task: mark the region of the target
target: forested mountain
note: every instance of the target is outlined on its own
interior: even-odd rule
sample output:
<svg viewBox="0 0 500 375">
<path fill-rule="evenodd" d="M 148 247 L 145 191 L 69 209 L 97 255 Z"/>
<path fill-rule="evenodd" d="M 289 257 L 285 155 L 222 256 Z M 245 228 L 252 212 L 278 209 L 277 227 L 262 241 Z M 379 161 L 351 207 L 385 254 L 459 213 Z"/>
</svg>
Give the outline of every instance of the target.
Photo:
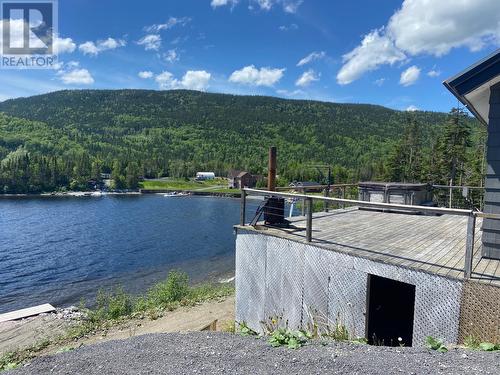
<svg viewBox="0 0 500 375">
<path fill-rule="evenodd" d="M 310 165 L 319 163 L 333 165 L 335 181 L 382 179 L 392 174 L 390 159 L 397 164 L 397 148 L 411 123 L 418 124 L 418 145 L 420 154 L 426 156 L 443 134 L 449 115 L 431 112 L 402 112 L 374 105 L 329 103 L 255 96 L 239 96 L 180 90 L 166 91 L 130 90 L 76 90 L 56 92 L 33 97 L 8 100 L 0 104 L 0 192 L 19 192 L 51 190 L 64 187 L 84 188 L 89 179 L 98 179 L 100 172 L 112 172 L 119 185 L 133 187 L 138 176 L 155 177 L 161 176 L 188 177 L 200 170 L 213 170 L 219 175 L 225 175 L 230 168 L 242 169 L 261 174 L 265 173 L 268 146 L 276 145 L 278 149 L 279 174 L 285 179 L 314 179 L 317 173 Z M 462 116 L 462 123 L 471 129 L 470 151 L 483 142 L 480 125 L 472 119 Z"/>
</svg>

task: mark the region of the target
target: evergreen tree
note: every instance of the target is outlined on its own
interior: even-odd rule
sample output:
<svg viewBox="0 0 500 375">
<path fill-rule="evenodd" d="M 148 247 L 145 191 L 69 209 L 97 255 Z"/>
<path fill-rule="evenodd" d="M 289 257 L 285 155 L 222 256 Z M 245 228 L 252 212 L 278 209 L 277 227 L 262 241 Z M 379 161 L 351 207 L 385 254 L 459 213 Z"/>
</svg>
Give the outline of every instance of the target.
<svg viewBox="0 0 500 375">
<path fill-rule="evenodd" d="M 403 136 L 400 141 L 396 144 L 388 158 L 386 169 L 386 180 L 394 182 L 419 182 L 422 176 L 422 145 L 420 125 L 414 118 L 409 118 Z"/>
<path fill-rule="evenodd" d="M 439 183 L 446 184 L 462 185 L 467 172 L 466 165 L 468 148 L 471 146 L 471 132 L 469 127 L 465 120 L 467 116 L 461 109 L 453 108 L 450 113 L 449 118 L 444 128 L 444 131 L 438 142 L 436 153 L 437 153 L 437 168 L 439 172 Z"/>
</svg>

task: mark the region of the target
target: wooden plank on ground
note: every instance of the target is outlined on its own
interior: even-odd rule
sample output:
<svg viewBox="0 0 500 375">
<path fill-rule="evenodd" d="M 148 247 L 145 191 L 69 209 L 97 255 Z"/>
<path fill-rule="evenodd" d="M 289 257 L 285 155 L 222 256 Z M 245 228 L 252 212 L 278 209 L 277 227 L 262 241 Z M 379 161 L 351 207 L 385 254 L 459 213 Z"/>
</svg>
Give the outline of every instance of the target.
<svg viewBox="0 0 500 375">
<path fill-rule="evenodd" d="M 23 309 L 10 312 L 2 314 L 0 314 L 0 323 L 3 322 L 25 318 L 41 314 L 42 313 L 46 313 L 51 312 L 56 310 L 52 305 L 48 304 L 44 304 L 40 305 Z"/>
</svg>

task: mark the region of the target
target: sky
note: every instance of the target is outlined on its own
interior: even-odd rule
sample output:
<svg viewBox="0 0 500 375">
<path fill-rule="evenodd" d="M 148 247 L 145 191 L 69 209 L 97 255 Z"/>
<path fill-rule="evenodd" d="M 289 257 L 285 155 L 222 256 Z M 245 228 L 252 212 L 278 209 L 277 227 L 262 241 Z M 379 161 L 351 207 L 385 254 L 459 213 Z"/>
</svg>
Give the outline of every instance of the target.
<svg viewBox="0 0 500 375">
<path fill-rule="evenodd" d="M 426 110 L 447 112 L 458 103 L 441 82 L 498 49 L 500 45 L 500 0 L 212 0 L 59 0 L 58 35 L 55 45 L 59 56 L 58 64 L 50 70 L 0 70 L 0 101 L 15 97 L 28 96 L 64 89 L 116 89 L 125 88 L 162 90 L 183 88 L 218 93 L 265 95 L 296 99 L 309 99 L 322 101 L 377 104 L 400 110 Z"/>
</svg>

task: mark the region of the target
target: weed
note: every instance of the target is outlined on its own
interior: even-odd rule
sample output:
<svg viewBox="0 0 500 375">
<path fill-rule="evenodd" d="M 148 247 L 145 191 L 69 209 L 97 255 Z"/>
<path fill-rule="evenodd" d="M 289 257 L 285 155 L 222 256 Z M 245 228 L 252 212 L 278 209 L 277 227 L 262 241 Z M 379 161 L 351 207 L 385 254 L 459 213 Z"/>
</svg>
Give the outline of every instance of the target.
<svg viewBox="0 0 500 375">
<path fill-rule="evenodd" d="M 479 344 L 479 349 L 483 351 L 496 351 L 500 350 L 500 344 L 495 344 L 487 342 L 483 342 Z"/>
<path fill-rule="evenodd" d="M 257 332 L 248 327 L 246 323 L 244 322 L 242 322 L 237 325 L 239 325 L 238 329 L 238 333 L 243 336 L 257 336 L 258 334 Z"/>
<path fill-rule="evenodd" d="M 30 359 L 34 357 L 37 353 L 48 347 L 50 344 L 50 340 L 44 340 L 34 345 L 24 349 L 11 352 L 5 354 L 0 357 L 0 371 L 9 370 L 13 369 L 17 367 L 25 361 Z"/>
<path fill-rule="evenodd" d="M 500 344 L 496 344 L 487 342 L 482 342 L 477 338 L 471 335 L 465 338 L 464 342 L 464 346 L 470 349 L 476 350 L 489 351 L 495 351 L 500 350 Z"/>
<path fill-rule="evenodd" d="M 464 346 L 470 349 L 478 349 L 481 342 L 479 339 L 474 336 L 470 335 L 464 339 Z"/>
<path fill-rule="evenodd" d="M 287 329 L 283 328 L 279 328 L 270 335 L 268 342 L 274 347 L 285 346 L 291 349 L 297 349 L 304 345 L 311 336 L 307 332 L 303 331 L 294 331 Z"/>
<path fill-rule="evenodd" d="M 346 326 L 343 324 L 339 314 L 334 324 L 333 328 L 332 330 L 330 326 L 327 327 L 327 332 L 325 336 L 327 336 L 333 339 L 334 340 L 341 341 L 345 341 L 349 340 L 349 333 Z"/>
<path fill-rule="evenodd" d="M 288 326 L 288 321 L 283 321 L 283 315 L 276 315 L 274 316 L 270 316 L 265 320 L 261 321 L 260 323 L 263 329 L 263 331 L 265 335 L 269 335 L 271 334 L 280 328 L 283 327 L 287 328 Z"/>
<path fill-rule="evenodd" d="M 358 337 L 352 340 L 355 343 L 364 344 L 368 344 L 368 340 L 366 338 L 362 337 Z"/>
<path fill-rule="evenodd" d="M 443 344 L 443 342 L 431 336 L 427 336 L 426 340 L 426 344 L 429 349 L 435 350 L 439 352 L 444 353 L 448 351 L 447 347 Z"/>
<path fill-rule="evenodd" d="M 234 320 L 230 320 L 225 322 L 222 328 L 222 331 L 225 332 L 233 334 L 235 334 L 236 330 L 236 323 Z"/>
</svg>

